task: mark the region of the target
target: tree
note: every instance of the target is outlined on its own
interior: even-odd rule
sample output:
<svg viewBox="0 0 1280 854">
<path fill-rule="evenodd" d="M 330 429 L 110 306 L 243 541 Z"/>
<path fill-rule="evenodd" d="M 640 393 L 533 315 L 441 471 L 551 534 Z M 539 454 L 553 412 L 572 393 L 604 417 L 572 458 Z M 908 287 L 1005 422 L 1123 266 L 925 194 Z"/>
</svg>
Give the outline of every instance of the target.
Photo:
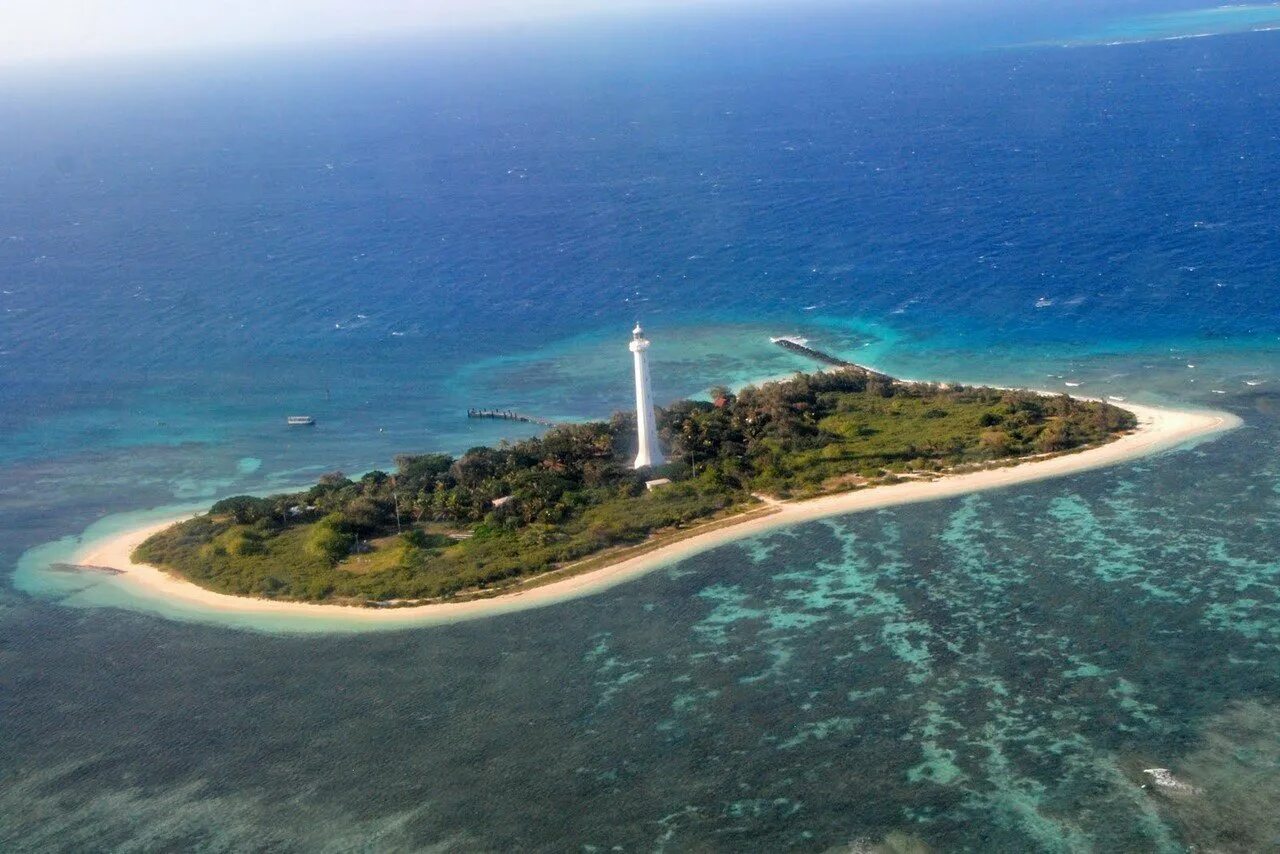
<svg viewBox="0 0 1280 854">
<path fill-rule="evenodd" d="M 436 481 L 447 474 L 455 460 L 448 454 L 425 454 L 423 455 L 399 455 L 395 459 L 399 483 L 416 489 L 433 486 Z"/>
<path fill-rule="evenodd" d="M 342 520 L 339 516 L 331 515 L 315 524 L 309 536 L 306 548 L 313 554 L 335 564 L 350 553 L 353 540 L 352 535 L 341 530 Z"/>
<path fill-rule="evenodd" d="M 393 508 L 386 502 L 368 495 L 361 495 L 348 502 L 342 509 L 342 518 L 345 527 L 362 534 L 373 534 L 389 523 L 393 514 Z"/>
<path fill-rule="evenodd" d="M 274 503 L 271 498 L 261 498 L 245 495 L 239 495 L 218 501 L 210 508 L 210 513 L 214 515 L 230 515 L 237 524 L 251 524 L 261 519 L 273 517 Z"/>
<path fill-rule="evenodd" d="M 489 480 L 495 479 L 505 467 L 508 454 L 497 449 L 481 447 L 471 449 L 452 465 L 450 473 L 459 485 L 471 488 L 479 487 Z"/>
</svg>

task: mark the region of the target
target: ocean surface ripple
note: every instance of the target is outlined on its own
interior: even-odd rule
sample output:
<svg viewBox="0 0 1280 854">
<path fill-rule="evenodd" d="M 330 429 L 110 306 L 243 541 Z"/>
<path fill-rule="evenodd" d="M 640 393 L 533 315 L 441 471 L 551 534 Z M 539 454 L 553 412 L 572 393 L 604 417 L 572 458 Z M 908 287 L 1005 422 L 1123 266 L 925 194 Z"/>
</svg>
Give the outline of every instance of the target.
<svg viewBox="0 0 1280 854">
<path fill-rule="evenodd" d="M 1280 837 L 1280 562 L 1280 293 L 1275 192 L 1280 183 L 1279 34 L 1266 32 L 1066 50 L 1028 45 L 1110 30 L 1100 5 L 1048 18 L 1013 15 L 1001 30 L 961 25 L 945 50 L 888 49 L 905 25 L 838 19 L 827 29 L 769 31 L 753 18 L 714 38 L 697 29 L 666 52 L 614 32 L 608 56 L 535 39 L 476 69 L 459 49 L 279 58 L 169 78 L 1 83 L 0 154 L 0 565 L 13 569 L 28 549 L 76 536 L 101 518 L 303 484 L 325 471 L 388 467 L 397 451 L 462 450 L 522 434 L 516 425 L 467 421 L 468 406 L 511 407 L 553 418 L 599 418 L 628 405 L 626 332 L 638 316 L 651 332 L 656 396 L 668 399 L 809 367 L 767 340 L 791 333 L 903 377 L 988 382 L 1232 410 L 1246 426 L 1211 443 L 1053 482 L 815 523 L 717 549 L 595 597 L 478 623 L 375 635 L 287 637 L 167 620 L 121 607 L 67 607 L 68 588 L 33 596 L 0 584 L 0 845 L 11 850 L 790 850 L 1181 851 L 1270 849 Z M 316 429 L 289 432 L 284 416 L 313 413 Z"/>
</svg>

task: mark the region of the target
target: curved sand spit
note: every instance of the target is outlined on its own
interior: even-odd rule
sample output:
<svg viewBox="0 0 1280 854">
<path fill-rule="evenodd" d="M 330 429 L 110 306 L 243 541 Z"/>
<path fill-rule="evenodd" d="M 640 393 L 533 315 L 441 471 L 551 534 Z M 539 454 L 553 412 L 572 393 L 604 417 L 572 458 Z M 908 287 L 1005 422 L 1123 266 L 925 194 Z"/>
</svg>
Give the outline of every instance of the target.
<svg viewBox="0 0 1280 854">
<path fill-rule="evenodd" d="M 1138 415 L 1138 429 L 1104 446 L 1081 452 L 1004 467 L 947 476 L 934 481 L 912 481 L 813 499 L 775 505 L 775 512 L 698 534 L 581 574 L 483 599 L 392 608 L 377 608 L 276 601 L 214 593 L 149 566 L 133 563 L 130 554 L 145 538 L 173 523 L 174 519 L 134 530 L 88 545 L 75 557 L 76 563 L 120 571 L 113 581 L 209 611 L 245 615 L 311 615 L 331 618 L 338 614 L 348 625 L 394 623 L 406 625 L 450 622 L 533 608 L 596 592 L 634 578 L 653 569 L 731 541 L 781 527 L 822 518 L 914 502 L 940 499 L 1103 467 L 1172 448 L 1198 438 L 1239 426 L 1236 416 L 1219 412 L 1177 410 L 1125 403 L 1123 407 Z"/>
</svg>

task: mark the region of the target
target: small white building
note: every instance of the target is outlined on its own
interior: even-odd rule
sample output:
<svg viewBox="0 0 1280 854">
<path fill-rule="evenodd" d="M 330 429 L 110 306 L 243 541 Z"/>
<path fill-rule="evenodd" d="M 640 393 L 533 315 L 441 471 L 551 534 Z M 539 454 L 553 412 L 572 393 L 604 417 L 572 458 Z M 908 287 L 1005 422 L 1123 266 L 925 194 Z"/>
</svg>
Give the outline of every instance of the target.
<svg viewBox="0 0 1280 854">
<path fill-rule="evenodd" d="M 659 479 L 647 480 L 645 483 L 646 489 L 650 491 L 662 486 L 670 484 L 671 480 L 668 478 L 657 478 Z"/>
</svg>

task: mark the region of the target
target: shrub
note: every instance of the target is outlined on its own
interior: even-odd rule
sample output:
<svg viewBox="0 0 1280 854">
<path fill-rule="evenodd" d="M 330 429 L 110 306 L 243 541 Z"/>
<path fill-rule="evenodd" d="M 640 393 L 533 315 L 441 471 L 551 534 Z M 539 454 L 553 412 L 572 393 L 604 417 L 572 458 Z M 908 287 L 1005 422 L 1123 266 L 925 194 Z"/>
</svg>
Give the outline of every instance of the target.
<svg viewBox="0 0 1280 854">
<path fill-rule="evenodd" d="M 979 438 L 980 446 L 989 453 L 995 456 L 1003 456 L 1009 454 L 1013 446 L 1013 440 L 1006 431 L 995 429 L 989 429 L 982 432 Z"/>
<path fill-rule="evenodd" d="M 350 553 L 353 542 L 352 535 L 341 531 L 329 517 L 315 524 L 307 541 L 307 550 L 314 555 L 335 564 Z"/>
<path fill-rule="evenodd" d="M 266 550 L 261 535 L 251 530 L 239 530 L 228 536 L 226 544 L 226 551 L 233 555 L 240 556 L 245 556 L 263 554 Z"/>
</svg>

